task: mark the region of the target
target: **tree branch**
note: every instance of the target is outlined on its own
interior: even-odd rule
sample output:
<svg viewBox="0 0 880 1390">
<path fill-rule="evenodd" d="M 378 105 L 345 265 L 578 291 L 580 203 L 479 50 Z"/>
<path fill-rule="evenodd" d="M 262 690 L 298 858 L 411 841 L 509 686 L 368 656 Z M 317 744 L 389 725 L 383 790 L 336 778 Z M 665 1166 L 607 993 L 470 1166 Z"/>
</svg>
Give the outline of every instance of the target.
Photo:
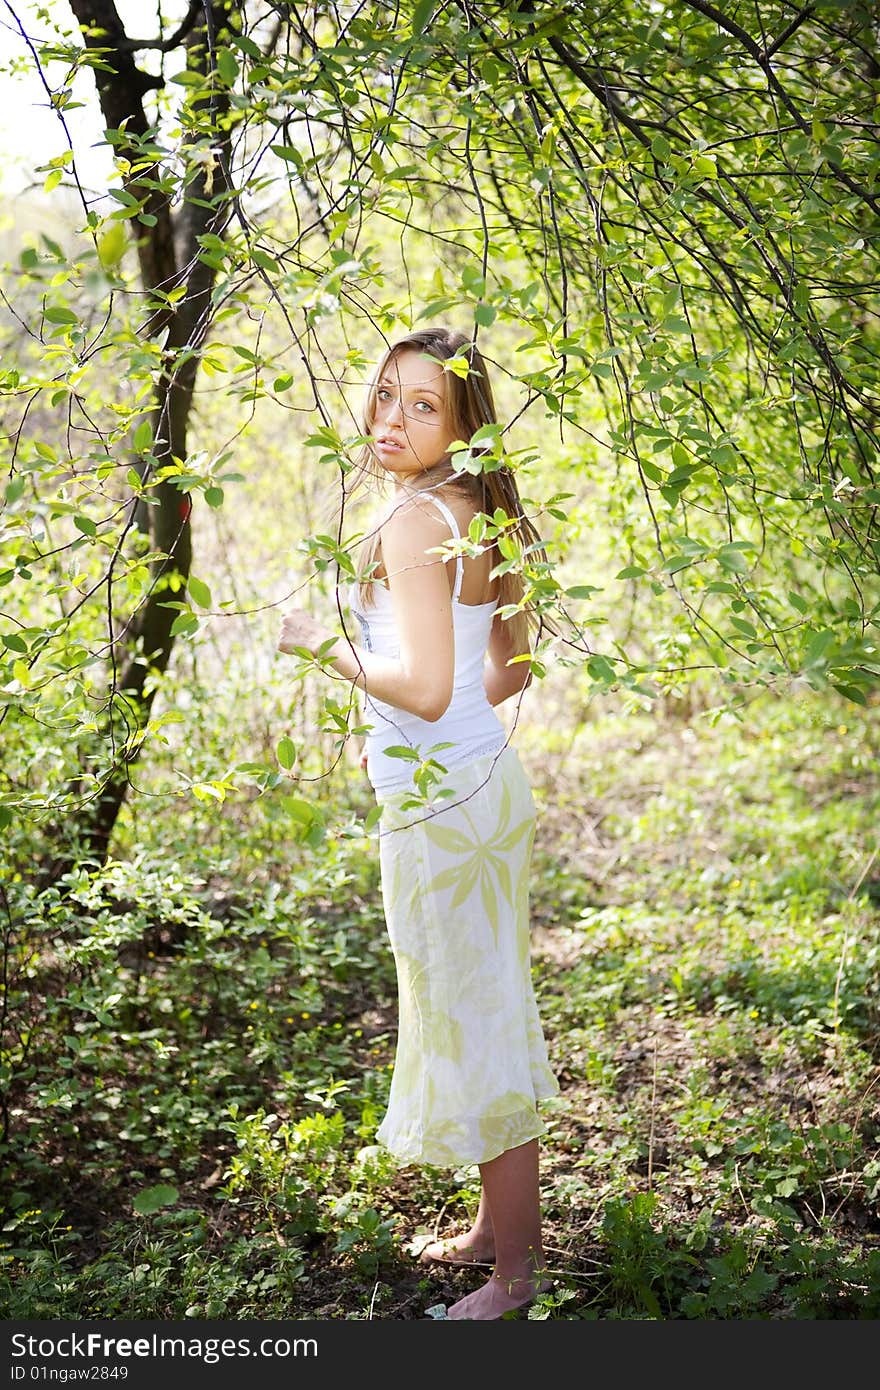
<svg viewBox="0 0 880 1390">
<path fill-rule="evenodd" d="M 769 61 L 784 45 L 805 20 L 813 15 L 815 6 L 809 5 L 803 8 L 792 20 L 774 41 L 765 51 L 764 55 L 765 61 Z"/>
<path fill-rule="evenodd" d="M 178 28 L 169 39 L 148 40 L 129 38 L 124 38 L 119 45 L 119 51 L 155 50 L 164 53 L 171 51 L 180 44 L 190 31 L 199 12 L 203 7 L 202 0 L 191 0 L 188 12 Z"/>
</svg>

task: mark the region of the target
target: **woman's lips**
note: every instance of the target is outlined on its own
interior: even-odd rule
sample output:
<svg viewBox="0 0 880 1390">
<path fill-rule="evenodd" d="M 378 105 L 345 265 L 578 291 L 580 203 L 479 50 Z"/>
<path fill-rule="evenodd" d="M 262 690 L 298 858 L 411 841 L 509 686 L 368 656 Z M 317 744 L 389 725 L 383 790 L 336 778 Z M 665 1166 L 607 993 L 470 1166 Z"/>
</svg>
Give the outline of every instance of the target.
<svg viewBox="0 0 880 1390">
<path fill-rule="evenodd" d="M 388 439 L 377 439 L 375 446 L 377 450 L 393 452 L 402 450 L 403 445 L 395 441 Z"/>
</svg>

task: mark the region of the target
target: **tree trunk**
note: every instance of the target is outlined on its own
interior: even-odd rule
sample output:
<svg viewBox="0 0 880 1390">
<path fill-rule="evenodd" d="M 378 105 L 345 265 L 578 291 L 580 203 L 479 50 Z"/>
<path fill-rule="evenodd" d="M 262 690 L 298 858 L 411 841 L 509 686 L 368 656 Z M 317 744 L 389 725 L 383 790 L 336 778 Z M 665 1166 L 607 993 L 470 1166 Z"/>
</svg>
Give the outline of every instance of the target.
<svg viewBox="0 0 880 1390">
<path fill-rule="evenodd" d="M 166 334 L 163 373 L 156 385 L 152 415 L 154 438 L 153 455 L 160 467 L 171 459 L 187 457 L 187 435 L 201 349 L 208 329 L 215 267 L 200 257 L 199 237 L 206 233 L 221 234 L 229 218 L 228 189 L 224 172 L 228 165 L 229 135 L 217 126 L 211 133 L 214 161 L 209 168 L 195 162 L 187 173 L 182 205 L 173 216 L 167 194 L 154 186 L 162 172 L 159 164 L 144 169 L 137 161 L 124 186 L 142 205 L 132 222 L 146 303 L 181 286 L 187 293 L 170 308 L 152 309 L 142 331 L 147 336 Z M 154 564 L 150 593 L 126 631 L 120 674 L 112 686 L 104 737 L 118 750 L 115 760 L 78 828 L 78 851 L 102 863 L 129 784 L 129 768 L 138 759 L 157 686 L 148 678 L 166 670 L 175 643 L 172 628 L 177 610 L 166 606 L 172 574 L 184 580 L 174 597 L 182 598 L 191 566 L 190 498 L 163 480 L 152 487 L 156 505 L 145 506 L 132 499 L 132 525 L 149 527 L 151 549 L 163 554 Z M 137 41 L 129 39 L 112 0 L 70 0 L 88 47 L 101 50 L 104 65 L 95 69 L 99 98 L 108 127 L 132 138 L 116 148 L 126 157 L 150 131 L 142 99 L 162 82 L 136 66 Z M 176 34 L 160 45 L 168 49 L 185 39 L 188 69 L 204 76 L 211 71 L 213 46 L 238 5 L 232 0 L 193 4 Z M 211 89 L 211 119 L 229 109 L 222 90 Z M 52 868 L 55 876 L 74 861 L 66 859 Z"/>
</svg>

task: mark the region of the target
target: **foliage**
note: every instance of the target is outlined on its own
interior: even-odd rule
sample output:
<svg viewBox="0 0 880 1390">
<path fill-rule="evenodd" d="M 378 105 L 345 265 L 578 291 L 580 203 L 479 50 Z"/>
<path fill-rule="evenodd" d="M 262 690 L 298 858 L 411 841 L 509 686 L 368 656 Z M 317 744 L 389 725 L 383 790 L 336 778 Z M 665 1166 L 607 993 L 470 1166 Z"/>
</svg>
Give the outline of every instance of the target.
<svg viewBox="0 0 880 1390">
<path fill-rule="evenodd" d="M 361 530 L 343 488 L 360 441 L 356 401 L 367 369 L 390 336 L 442 314 L 480 337 L 498 375 L 504 445 L 550 548 L 548 566 L 517 555 L 531 601 L 562 623 L 534 652 L 534 671 L 567 670 L 585 702 L 619 690 L 636 705 L 693 688 L 723 708 L 766 686 L 784 693 L 794 681 L 865 704 L 877 683 L 877 325 L 868 294 L 877 277 L 876 128 L 859 116 L 877 97 L 873 15 L 863 5 L 762 3 L 754 13 L 683 0 L 650 9 L 618 4 L 583 30 L 572 2 L 367 5 L 342 14 L 325 0 L 266 13 L 242 2 L 159 9 L 160 39 L 129 42 L 109 0 L 74 0 L 75 27 L 13 13 L 48 84 L 59 121 L 57 149 L 45 152 L 43 193 L 59 210 L 59 231 L 14 245 L 4 343 L 7 432 L 14 442 L 4 503 L 3 814 L 19 809 L 73 831 L 96 816 L 102 827 L 85 845 L 101 857 L 135 760 L 177 717 L 152 703 L 175 643 L 202 648 L 245 604 L 211 567 L 212 512 L 246 520 L 248 474 L 282 450 L 291 486 L 320 501 L 286 517 L 299 550 L 294 585 L 311 583 L 329 614 L 327 580 L 351 575 L 351 547 Z M 104 197 L 85 199 L 65 118 L 95 75 L 117 171 Z M 202 791 L 211 797 L 309 762 L 304 737 L 288 734 L 267 758 L 207 768 Z M 306 664 L 297 671 L 334 757 L 358 721 L 347 701 L 316 686 Z M 237 574 L 253 571 L 253 546 L 241 545 Z M 192 520 L 204 534 L 190 564 Z M 186 236 L 184 259 L 161 261 Z"/>
</svg>

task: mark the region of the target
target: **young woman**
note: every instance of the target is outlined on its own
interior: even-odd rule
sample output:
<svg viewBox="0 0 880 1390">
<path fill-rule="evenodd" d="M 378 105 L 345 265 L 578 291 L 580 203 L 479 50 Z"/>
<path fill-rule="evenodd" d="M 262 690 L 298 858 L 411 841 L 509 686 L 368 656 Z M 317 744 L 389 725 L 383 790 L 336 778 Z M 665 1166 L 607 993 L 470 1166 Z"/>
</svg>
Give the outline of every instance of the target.
<svg viewBox="0 0 880 1390">
<path fill-rule="evenodd" d="M 514 520 L 517 541 L 542 553 L 539 536 L 523 512 L 513 473 L 505 464 L 474 475 L 454 471 L 449 448 L 496 419 L 485 359 L 464 336 L 440 327 L 413 333 L 387 350 L 368 392 L 363 432 L 371 437 L 361 468 L 392 481 L 392 501 L 367 545 L 362 580 L 349 591 L 350 606 L 361 624 L 361 644 L 340 636 L 322 658 L 322 666 L 364 691 L 368 774 L 382 808 L 379 833 L 383 905 L 397 969 L 399 996 L 398 1042 L 388 1108 L 376 1136 L 403 1161 L 457 1166 L 479 1164 L 482 1188 L 477 1218 L 467 1234 L 427 1244 L 419 1258 L 457 1265 L 493 1263 L 489 1281 L 448 1308 L 449 1319 L 496 1319 L 528 1305 L 544 1287 L 537 1139 L 545 1131 L 536 1104 L 559 1091 L 548 1062 L 530 975 L 528 878 L 535 823 L 535 806 L 522 765 L 492 707 L 520 692 L 530 679 L 528 663 L 512 659 L 529 652 L 530 613 L 524 609 L 503 620 L 498 609 L 523 598 L 523 580 L 512 571 L 493 575 L 500 558 L 493 544 L 464 546 L 446 561 L 438 551 L 465 535 L 475 515 L 501 510 Z M 280 650 L 319 650 L 334 634 L 299 609 L 283 617 Z M 414 772 L 430 758 L 440 767 L 426 801 L 415 794 Z"/>
</svg>

